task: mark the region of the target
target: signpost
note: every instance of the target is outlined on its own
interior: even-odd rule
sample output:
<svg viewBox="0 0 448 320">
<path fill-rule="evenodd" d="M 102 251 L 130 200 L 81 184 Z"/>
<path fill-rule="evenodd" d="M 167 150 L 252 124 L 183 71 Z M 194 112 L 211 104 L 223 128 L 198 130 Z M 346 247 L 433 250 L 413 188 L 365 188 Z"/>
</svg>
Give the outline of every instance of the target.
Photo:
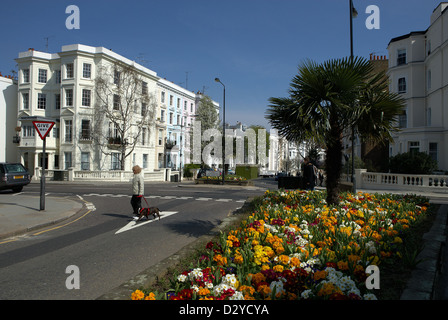
<svg viewBox="0 0 448 320">
<path fill-rule="evenodd" d="M 45 178 L 46 156 L 46 138 L 49 133 L 55 124 L 54 120 L 41 117 L 33 116 L 26 116 L 19 119 L 21 121 L 32 121 L 33 124 L 38 134 L 43 141 L 42 165 L 42 170 L 41 179 L 40 186 L 41 184 L 40 197 L 40 211 L 45 210 Z"/>
<path fill-rule="evenodd" d="M 46 156 L 46 138 L 51 130 L 55 123 L 54 121 L 42 120 L 36 120 L 32 122 L 36 130 L 40 137 L 43 141 L 42 166 L 42 171 L 40 184 L 41 188 L 40 193 L 40 211 L 45 210 L 45 178 Z"/>
</svg>

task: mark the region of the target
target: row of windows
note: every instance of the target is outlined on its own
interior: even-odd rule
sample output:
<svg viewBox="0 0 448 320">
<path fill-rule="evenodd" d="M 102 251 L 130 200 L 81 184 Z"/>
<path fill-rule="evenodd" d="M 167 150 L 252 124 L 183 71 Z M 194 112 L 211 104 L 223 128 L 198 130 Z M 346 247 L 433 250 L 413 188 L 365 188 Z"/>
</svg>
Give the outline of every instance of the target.
<svg viewBox="0 0 448 320">
<path fill-rule="evenodd" d="M 110 166 L 110 170 L 120 170 L 121 168 L 120 161 L 121 157 L 121 153 L 111 153 Z M 90 152 L 81 152 L 81 170 L 90 170 Z M 63 165 L 65 171 L 73 166 L 72 157 L 72 152 L 64 152 Z M 148 154 L 143 154 L 143 167 L 144 169 L 148 167 Z M 55 153 L 54 158 L 54 168 L 59 168 L 59 155 Z M 41 167 L 42 165 L 42 154 L 40 154 L 39 161 Z M 46 169 L 48 169 L 48 160 L 45 161 Z M 133 157 L 135 164 L 135 153 Z M 46 154 L 46 159 L 48 159 L 48 154 Z"/>
<path fill-rule="evenodd" d="M 407 92 L 407 88 L 406 77 L 401 77 L 399 78 L 398 79 L 398 93 L 405 93 Z M 432 77 L 431 70 L 427 70 L 426 79 L 426 86 L 427 90 L 430 90 L 432 85 Z"/>
<path fill-rule="evenodd" d="M 91 90 L 87 89 L 83 89 L 82 94 L 81 105 L 84 107 L 91 107 Z M 47 93 L 38 93 L 37 102 L 37 109 L 47 109 Z M 65 107 L 73 107 L 73 89 L 65 89 Z M 21 96 L 22 96 L 22 109 L 30 109 L 30 98 L 28 92 L 23 92 Z M 55 109 L 61 109 L 61 94 L 55 94 L 54 97 L 55 105 Z"/>
<path fill-rule="evenodd" d="M 428 153 L 435 161 L 438 161 L 438 143 L 434 142 L 430 142 L 429 144 L 429 148 Z M 420 142 L 418 141 L 409 141 L 408 144 L 408 152 L 413 153 L 420 152 Z M 398 153 L 402 153 L 404 151 L 403 148 L 403 143 L 399 143 Z M 392 155 L 392 147 L 390 150 Z"/>
<path fill-rule="evenodd" d="M 174 97 L 175 96 L 171 95 L 169 97 L 169 106 L 173 106 Z M 161 103 L 165 103 L 165 93 L 163 90 L 161 93 Z M 177 103 L 176 107 L 179 109 L 181 105 L 181 99 L 179 98 L 177 98 Z M 194 108 L 193 103 L 190 103 L 190 112 L 194 112 Z M 187 107 L 188 103 L 187 101 L 184 101 L 184 110 L 187 111 Z"/>
<path fill-rule="evenodd" d="M 38 68 L 38 83 L 48 83 L 48 69 Z M 87 63 L 83 63 L 82 77 L 86 79 L 91 79 L 92 65 Z M 65 65 L 65 71 L 66 79 L 70 79 L 74 78 L 74 63 L 69 63 Z M 30 69 L 22 69 L 22 83 L 30 83 Z M 61 83 L 61 70 L 57 70 L 54 72 L 55 76 L 55 83 Z"/>
<path fill-rule="evenodd" d="M 401 113 L 398 117 L 398 122 L 399 128 L 407 128 L 408 126 L 407 115 L 407 111 L 403 109 L 402 114 Z M 432 124 L 432 110 L 431 108 L 427 108 L 426 111 L 426 126 L 431 126 Z"/>
<path fill-rule="evenodd" d="M 80 141 L 92 141 L 91 122 L 87 119 L 83 119 L 81 122 L 81 128 L 79 138 Z M 64 143 L 73 143 L 73 120 L 64 120 Z M 119 136 L 117 127 L 110 123 L 109 128 L 108 136 L 110 140 L 109 143 L 114 143 Z M 22 128 L 22 135 L 24 138 L 29 137 L 35 137 L 35 128 L 31 125 L 24 125 Z M 147 128 L 142 128 L 141 134 L 139 138 L 139 143 L 142 145 L 147 145 L 149 137 Z M 55 127 L 52 129 L 54 138 L 59 138 L 59 129 Z"/>
</svg>

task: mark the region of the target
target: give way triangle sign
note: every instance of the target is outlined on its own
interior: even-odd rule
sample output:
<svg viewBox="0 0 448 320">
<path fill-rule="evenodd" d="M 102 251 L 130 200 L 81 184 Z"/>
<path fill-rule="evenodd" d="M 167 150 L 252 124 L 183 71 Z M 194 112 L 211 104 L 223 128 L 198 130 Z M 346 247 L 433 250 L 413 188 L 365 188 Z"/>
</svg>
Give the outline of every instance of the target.
<svg viewBox="0 0 448 320">
<path fill-rule="evenodd" d="M 45 138 L 51 130 L 55 123 L 56 122 L 46 121 L 34 121 L 32 122 L 41 139 L 44 140 Z"/>
</svg>

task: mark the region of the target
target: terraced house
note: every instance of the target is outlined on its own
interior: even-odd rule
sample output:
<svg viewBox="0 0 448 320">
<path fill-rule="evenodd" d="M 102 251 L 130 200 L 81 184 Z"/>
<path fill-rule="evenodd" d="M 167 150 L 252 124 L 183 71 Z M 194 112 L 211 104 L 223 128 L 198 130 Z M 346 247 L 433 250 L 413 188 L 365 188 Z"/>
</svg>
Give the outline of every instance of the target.
<svg viewBox="0 0 448 320">
<path fill-rule="evenodd" d="M 167 167 L 179 169 L 186 160 L 181 158 L 182 142 L 196 110 L 196 94 L 157 76 L 157 73 L 106 48 L 77 44 L 64 46 L 59 53 L 47 53 L 30 49 L 25 52 L 21 52 L 16 60 L 19 68 L 18 81 L 18 125 L 21 129 L 21 138 L 18 144 L 18 160 L 31 169 L 42 167 L 42 141 L 35 133 L 32 122 L 26 118 L 36 116 L 49 118 L 57 122 L 46 141 L 46 168 L 50 170 L 99 171 L 121 170 L 130 171 L 133 165 L 140 165 L 148 173 Z"/>
<path fill-rule="evenodd" d="M 438 161 L 439 170 L 448 171 L 448 148 L 446 148 L 448 140 L 448 31 L 448 2 L 442 2 L 433 12 L 430 18 L 430 25 L 427 30 L 414 32 L 394 38 L 388 44 L 389 58 L 389 66 L 388 73 L 390 80 L 390 91 L 400 93 L 405 100 L 406 104 L 405 110 L 398 120 L 401 131 L 394 138 L 394 143 L 390 144 L 389 152 L 391 156 L 401 153 L 417 151 L 426 152 Z"/>
</svg>

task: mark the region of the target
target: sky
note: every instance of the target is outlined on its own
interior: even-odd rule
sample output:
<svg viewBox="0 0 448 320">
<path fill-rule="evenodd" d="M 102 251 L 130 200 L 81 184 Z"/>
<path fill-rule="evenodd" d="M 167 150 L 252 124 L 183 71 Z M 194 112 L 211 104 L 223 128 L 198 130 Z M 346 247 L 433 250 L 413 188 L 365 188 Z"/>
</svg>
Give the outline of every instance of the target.
<svg viewBox="0 0 448 320">
<path fill-rule="evenodd" d="M 116 1 L 112 0 L 30 0 L 12 1 L 0 0 L 0 72 L 4 75 L 12 74 L 12 70 L 18 71 L 15 60 L 19 53 L 31 49 L 53 53 L 61 52 L 61 46 L 78 43 L 98 47 L 105 47 L 154 71 L 160 76 L 192 91 L 202 91 L 223 106 L 223 85 L 214 81 L 217 76 L 226 87 L 226 123 L 234 124 L 238 121 L 248 125 L 262 125 L 269 129 L 270 125 L 265 116 L 270 97 L 287 97 L 290 81 L 297 73 L 298 66 L 307 58 L 319 62 L 350 56 L 350 35 L 349 0 L 137 0 Z M 437 0 L 352 0 L 359 16 L 353 20 L 354 55 L 368 58 L 371 53 L 381 56 L 388 55 L 387 47 L 390 39 L 416 31 L 424 31 L 429 27 L 431 14 L 441 1 Z M 72 12 L 66 13 L 66 7 L 76 5 L 79 9 L 79 29 L 68 29 L 65 24 Z M 372 5 L 377 6 L 379 14 L 379 29 L 367 29 L 366 22 L 372 13 L 365 10 Z"/>
</svg>

